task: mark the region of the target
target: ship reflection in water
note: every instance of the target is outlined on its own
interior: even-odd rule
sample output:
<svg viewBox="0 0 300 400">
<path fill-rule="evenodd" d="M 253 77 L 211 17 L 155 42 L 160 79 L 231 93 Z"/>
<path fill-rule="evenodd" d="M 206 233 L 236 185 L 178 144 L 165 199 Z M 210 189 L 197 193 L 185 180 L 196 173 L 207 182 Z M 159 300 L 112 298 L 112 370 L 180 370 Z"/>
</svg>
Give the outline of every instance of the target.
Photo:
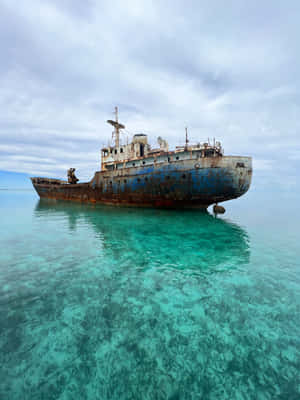
<svg viewBox="0 0 300 400">
<path fill-rule="evenodd" d="M 0 398 L 12 400 L 43 399 L 170 399 L 299 399 L 298 380 L 299 360 L 297 356 L 299 337 L 298 299 L 295 294 L 299 287 L 299 268 L 296 231 L 291 246 L 287 238 L 273 241 L 271 229 L 280 225 L 272 224 L 261 234 L 262 225 L 249 224 L 249 234 L 237 224 L 196 211 L 121 208 L 59 201 L 21 202 L 17 196 L 14 203 L 24 207 L 22 212 L 11 213 L 11 203 L 15 197 L 10 195 L 7 209 L 3 213 L 3 251 L 0 255 L 0 301 L 2 309 L 0 315 L 0 347 L 1 351 Z"/>
<path fill-rule="evenodd" d="M 10 293 L 15 297 L 6 314 L 22 329 L 16 329 L 4 339 L 6 348 L 17 349 L 7 360 L 4 372 L 9 384 L 5 398 L 16 399 L 23 398 L 24 384 L 32 399 L 76 398 L 85 399 L 152 399 L 231 398 L 219 396 L 226 383 L 228 393 L 238 385 L 240 377 L 231 372 L 243 357 L 248 366 L 252 343 L 247 334 L 248 298 L 253 291 L 251 281 L 247 279 L 247 272 L 251 271 L 249 260 L 249 241 L 247 233 L 237 225 L 214 217 L 207 213 L 123 208 L 42 200 L 35 206 L 32 231 L 36 241 L 30 243 L 30 254 L 25 274 L 23 258 L 14 274 L 22 279 L 10 279 Z M 12 386 L 16 396 L 9 396 Z M 241 354 L 241 346 L 247 349 Z"/>
<path fill-rule="evenodd" d="M 42 199 L 37 204 L 35 211 L 36 217 L 50 220 L 54 217 L 64 218 L 68 225 L 69 230 L 74 232 L 82 226 L 91 227 L 98 240 L 98 248 L 103 254 L 113 258 L 115 262 L 124 263 L 138 268 L 159 267 L 169 267 L 207 272 L 219 269 L 236 267 L 249 262 L 249 237 L 245 230 L 236 224 L 222 219 L 216 218 L 207 212 L 188 211 L 182 212 L 160 210 L 120 208 L 105 206 L 84 204 Z"/>
</svg>

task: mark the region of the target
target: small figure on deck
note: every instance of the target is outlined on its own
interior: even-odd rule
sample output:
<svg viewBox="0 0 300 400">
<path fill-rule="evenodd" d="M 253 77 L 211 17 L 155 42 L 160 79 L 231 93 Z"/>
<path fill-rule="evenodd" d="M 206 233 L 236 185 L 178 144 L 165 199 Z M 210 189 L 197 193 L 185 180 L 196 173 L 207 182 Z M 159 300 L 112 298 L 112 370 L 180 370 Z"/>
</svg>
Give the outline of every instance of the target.
<svg viewBox="0 0 300 400">
<path fill-rule="evenodd" d="M 77 183 L 79 179 L 75 176 L 75 168 L 70 168 L 67 173 L 68 177 L 68 183 L 71 184 L 75 184 Z"/>
</svg>

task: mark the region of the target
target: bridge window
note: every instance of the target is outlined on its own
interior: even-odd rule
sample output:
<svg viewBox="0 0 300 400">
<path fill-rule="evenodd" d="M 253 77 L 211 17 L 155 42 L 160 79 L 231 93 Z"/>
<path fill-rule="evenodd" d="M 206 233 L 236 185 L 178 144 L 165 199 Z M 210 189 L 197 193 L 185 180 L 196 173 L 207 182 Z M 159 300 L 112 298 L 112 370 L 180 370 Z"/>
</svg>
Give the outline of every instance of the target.
<svg viewBox="0 0 300 400">
<path fill-rule="evenodd" d="M 117 154 L 117 149 L 115 149 L 115 154 Z"/>
<path fill-rule="evenodd" d="M 144 145 L 142 144 L 140 144 L 140 156 L 143 157 L 144 155 Z"/>
<path fill-rule="evenodd" d="M 123 153 L 123 148 L 120 148 L 120 153 Z"/>
</svg>

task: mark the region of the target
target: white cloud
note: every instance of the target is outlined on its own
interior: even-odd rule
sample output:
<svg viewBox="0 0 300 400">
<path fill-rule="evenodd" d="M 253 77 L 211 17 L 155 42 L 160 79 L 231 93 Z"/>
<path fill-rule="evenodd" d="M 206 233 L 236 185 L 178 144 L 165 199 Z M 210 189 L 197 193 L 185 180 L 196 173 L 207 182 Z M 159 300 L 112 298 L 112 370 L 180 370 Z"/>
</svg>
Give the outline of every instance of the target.
<svg viewBox="0 0 300 400">
<path fill-rule="evenodd" d="M 197 141 L 215 137 L 223 142 L 227 154 L 253 155 L 258 180 L 265 174 L 276 176 L 284 169 L 293 181 L 299 156 L 299 115 L 300 95 L 298 39 L 300 29 L 297 18 L 300 7 L 297 1 L 279 4 L 267 1 L 244 4 L 228 1 L 223 8 L 217 1 L 183 3 L 179 1 L 168 2 L 148 1 L 113 2 L 47 1 L 30 0 L 25 3 L 14 1 L 0 0 L 1 59 L 0 92 L 0 169 L 28 172 L 34 174 L 44 173 L 63 176 L 69 166 L 77 167 L 79 176 L 90 177 L 99 164 L 99 148 L 110 139 L 111 129 L 105 122 L 111 115 L 114 105 L 120 105 L 120 117 L 130 132 L 143 131 L 150 135 L 153 143 L 158 135 L 166 137 L 173 146 L 184 140 L 184 127 L 188 126 L 191 139 Z"/>
<path fill-rule="evenodd" d="M 269 171 L 273 169 L 274 167 L 274 162 L 273 160 L 263 159 L 254 159 L 253 162 L 253 168 L 257 171 Z"/>
</svg>

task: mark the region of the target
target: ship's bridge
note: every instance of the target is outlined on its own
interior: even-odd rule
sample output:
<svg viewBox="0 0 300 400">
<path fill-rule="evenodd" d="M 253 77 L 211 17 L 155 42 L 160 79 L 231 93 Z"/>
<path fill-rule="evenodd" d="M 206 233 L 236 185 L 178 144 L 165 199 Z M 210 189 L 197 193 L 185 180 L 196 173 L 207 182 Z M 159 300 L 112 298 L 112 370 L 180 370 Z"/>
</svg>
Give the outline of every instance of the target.
<svg viewBox="0 0 300 400">
<path fill-rule="evenodd" d="M 202 157 L 211 157 L 222 156 L 223 152 L 220 142 L 215 142 L 211 145 L 209 141 L 207 143 L 192 145 L 188 145 L 187 132 L 187 127 L 186 130 L 186 142 L 185 146 L 176 146 L 175 151 L 169 152 L 169 147 L 167 141 L 163 139 L 159 136 L 157 140 L 160 148 L 151 149 L 150 144 L 148 144 L 148 138 L 146 134 L 142 133 L 135 134 L 132 139 L 131 143 L 121 144 L 120 139 L 120 130 L 125 129 L 125 125 L 118 123 L 118 110 L 116 106 L 115 111 L 116 116 L 115 120 L 108 120 L 107 122 L 113 126 L 114 130 L 112 136 L 114 140 L 114 145 L 110 145 L 101 149 L 101 170 L 107 170 L 123 168 L 132 166 L 136 166 L 135 160 L 138 161 L 142 159 L 146 159 L 150 162 L 157 162 L 157 157 L 160 157 L 160 161 L 169 161 L 174 158 L 174 160 L 181 160 L 193 157 L 193 153 L 197 158 Z M 143 165 L 147 164 L 147 160 L 143 160 Z"/>
<path fill-rule="evenodd" d="M 148 143 L 148 139 L 146 134 L 141 133 L 133 136 L 133 139 L 131 143 L 125 145 L 119 144 L 119 146 L 109 146 L 102 149 L 102 164 L 118 162 L 123 161 L 130 159 L 142 157 L 147 156 L 150 150 L 150 146 Z"/>
<path fill-rule="evenodd" d="M 123 144 L 120 143 L 120 130 L 126 127 L 118 122 L 118 112 L 117 107 L 115 109 L 116 119 L 106 121 L 114 127 L 114 131 L 112 135 L 115 140 L 114 145 L 102 148 L 101 153 L 101 157 L 102 161 L 101 165 L 101 169 L 107 169 L 107 167 L 116 163 L 124 162 L 129 160 L 147 156 L 150 150 L 150 146 L 148 143 L 148 139 L 147 135 L 143 133 L 139 133 L 134 135 L 131 143 Z"/>
</svg>

